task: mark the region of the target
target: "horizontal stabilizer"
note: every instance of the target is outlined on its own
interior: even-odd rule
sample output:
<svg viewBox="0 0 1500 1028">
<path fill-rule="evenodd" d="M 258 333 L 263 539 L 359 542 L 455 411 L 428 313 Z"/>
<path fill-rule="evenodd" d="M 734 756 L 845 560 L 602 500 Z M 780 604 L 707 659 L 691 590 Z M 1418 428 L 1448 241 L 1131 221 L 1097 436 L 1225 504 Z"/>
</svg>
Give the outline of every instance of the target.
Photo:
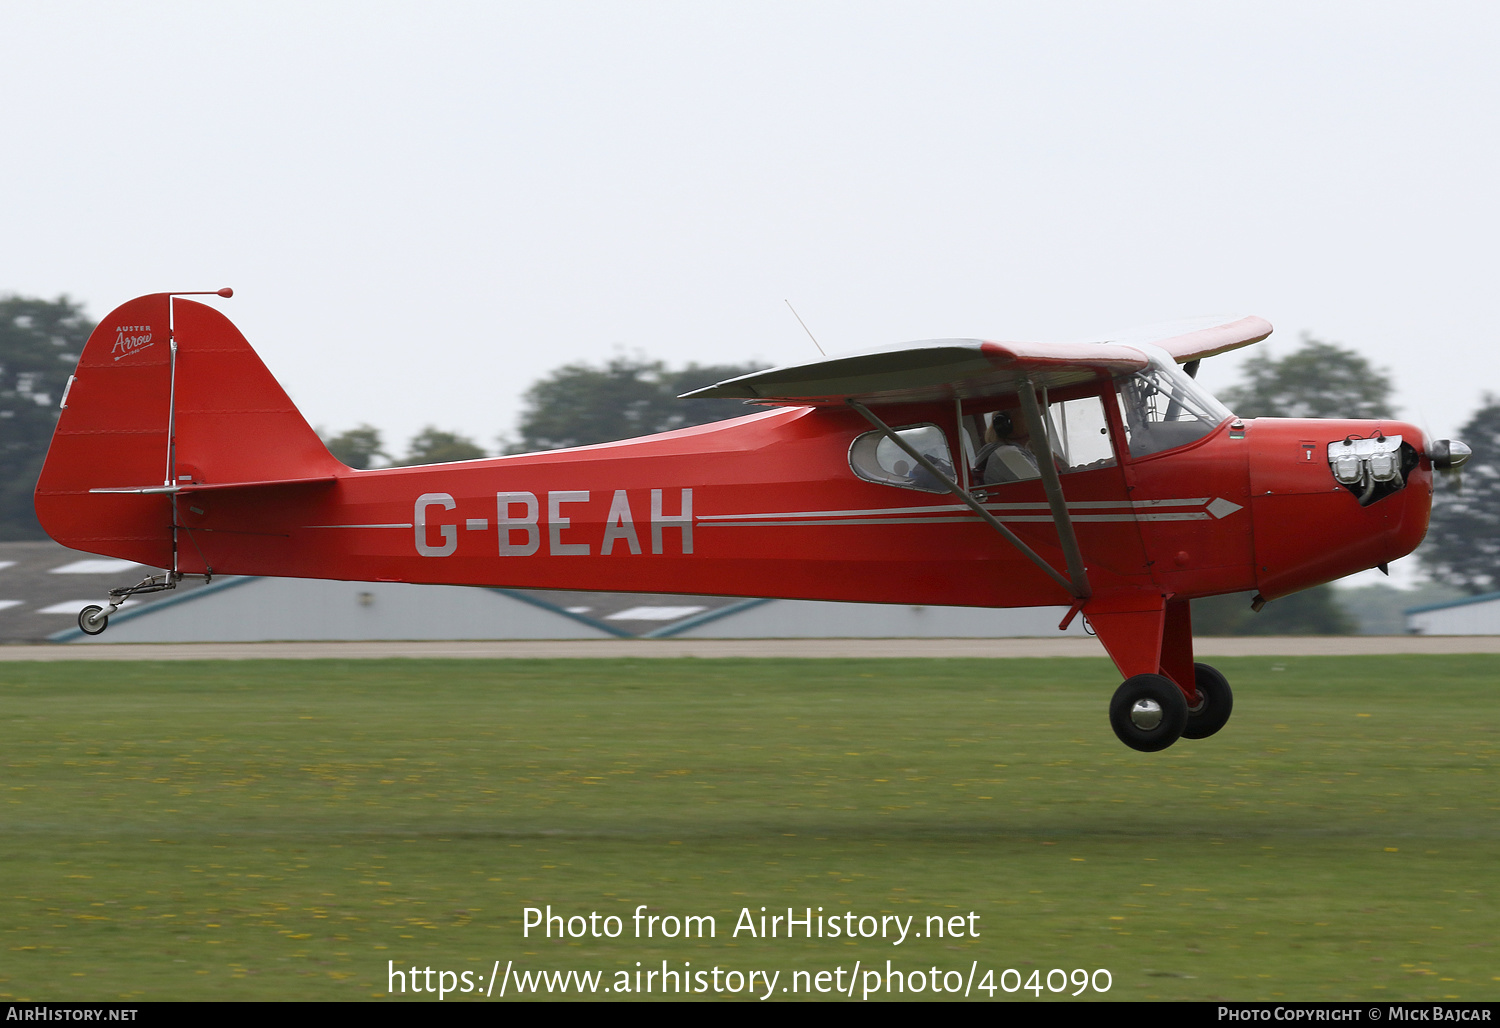
<svg viewBox="0 0 1500 1028">
<path fill-rule="evenodd" d="M 135 487 L 110 487 L 89 489 L 89 493 L 108 494 L 169 495 L 240 489 L 261 489 L 281 487 L 298 487 L 329 484 L 338 480 L 335 475 L 314 477 L 221 483 L 189 483 Z"/>
</svg>

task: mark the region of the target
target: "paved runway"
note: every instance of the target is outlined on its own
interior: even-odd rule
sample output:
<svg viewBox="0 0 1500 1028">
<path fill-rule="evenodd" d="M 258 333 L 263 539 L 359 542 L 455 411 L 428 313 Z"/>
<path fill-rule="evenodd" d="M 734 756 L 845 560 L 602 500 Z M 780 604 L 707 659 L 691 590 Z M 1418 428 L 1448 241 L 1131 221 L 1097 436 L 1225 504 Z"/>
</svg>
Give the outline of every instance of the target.
<svg viewBox="0 0 1500 1028">
<path fill-rule="evenodd" d="M 50 661 L 443 658 L 451 659 L 676 657 L 917 658 L 1103 657 L 1103 647 L 1093 638 L 1060 637 L 1013 639 L 834 639 L 674 640 L 329 642 L 152 644 L 30 645 L 0 646 L 0 661 Z M 1335 637 L 1244 637 L 1195 639 L 1197 656 L 1261 656 L 1500 653 L 1500 636 L 1343 636 Z"/>
</svg>

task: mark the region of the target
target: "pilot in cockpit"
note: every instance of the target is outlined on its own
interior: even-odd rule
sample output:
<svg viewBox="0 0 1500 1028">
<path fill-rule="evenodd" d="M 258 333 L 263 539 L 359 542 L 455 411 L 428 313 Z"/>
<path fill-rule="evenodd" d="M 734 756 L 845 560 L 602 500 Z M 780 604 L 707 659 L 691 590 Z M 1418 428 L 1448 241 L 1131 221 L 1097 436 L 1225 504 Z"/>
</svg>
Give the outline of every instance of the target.
<svg viewBox="0 0 1500 1028">
<path fill-rule="evenodd" d="M 984 486 L 1029 480 L 1040 477 L 1037 459 L 1026 445 L 1029 437 L 1017 433 L 1011 414 L 1005 411 L 998 411 L 993 414 L 991 421 L 984 434 L 984 444 L 975 456 L 974 465 Z"/>
</svg>

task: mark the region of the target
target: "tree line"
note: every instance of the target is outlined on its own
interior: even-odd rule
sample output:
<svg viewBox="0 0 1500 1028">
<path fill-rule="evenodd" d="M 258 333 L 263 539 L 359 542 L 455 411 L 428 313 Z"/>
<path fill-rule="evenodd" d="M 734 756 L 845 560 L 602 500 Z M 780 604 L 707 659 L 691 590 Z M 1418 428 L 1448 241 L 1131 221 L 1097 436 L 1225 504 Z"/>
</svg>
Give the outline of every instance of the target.
<svg viewBox="0 0 1500 1028">
<path fill-rule="evenodd" d="M 600 365 L 582 363 L 566 364 L 532 385 L 523 396 L 523 406 L 516 439 L 500 438 L 498 453 L 527 453 L 607 442 L 714 422 L 747 413 L 740 401 L 717 399 L 679 399 L 680 394 L 762 369 L 764 365 L 690 365 L 676 369 L 645 357 L 619 355 Z M 429 426 L 412 439 L 405 455 L 397 459 L 384 451 L 380 430 L 367 424 L 324 439 L 331 452 L 350 467 L 405 466 L 478 458 L 490 455 L 471 438 Z"/>
<path fill-rule="evenodd" d="M 573 363 L 560 367 L 527 389 L 515 438 L 499 440 L 499 453 L 531 452 L 611 441 L 712 422 L 747 413 L 739 400 L 678 399 L 681 393 L 761 369 L 760 365 L 690 365 L 678 368 L 640 356 L 617 355 L 601 364 Z M 94 324 L 79 304 L 63 295 L 54 300 L 0 296 L 0 540 L 45 539 L 32 508 L 32 494 L 58 414 L 59 399 Z M 1479 411 L 1456 433 L 1475 453 L 1460 476 L 1439 476 L 1428 537 L 1417 553 L 1431 577 L 1472 595 L 1500 588 L 1500 398 L 1487 394 Z M 1279 357 L 1266 347 L 1245 361 L 1242 381 L 1220 397 L 1239 416 L 1394 418 L 1392 380 L 1353 350 L 1303 335 L 1301 346 Z M 1254 616 L 1239 596 L 1195 602 L 1195 630 L 1202 634 L 1328 634 L 1353 630 L 1325 585 L 1275 602 Z M 388 453 L 379 428 L 365 424 L 332 435 L 320 432 L 332 453 L 350 467 L 407 466 L 486 457 L 490 454 L 472 438 L 429 425 L 411 439 L 401 455 Z"/>
</svg>

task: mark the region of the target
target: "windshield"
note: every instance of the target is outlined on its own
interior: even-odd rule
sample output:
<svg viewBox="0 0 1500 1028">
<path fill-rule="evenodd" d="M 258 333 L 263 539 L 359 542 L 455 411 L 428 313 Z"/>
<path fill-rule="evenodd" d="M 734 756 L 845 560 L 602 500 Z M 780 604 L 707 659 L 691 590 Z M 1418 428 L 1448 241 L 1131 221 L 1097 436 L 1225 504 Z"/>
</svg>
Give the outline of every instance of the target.
<svg viewBox="0 0 1500 1028">
<path fill-rule="evenodd" d="M 1199 386 L 1164 354 L 1150 352 L 1151 366 L 1117 382 L 1118 396 L 1131 457 L 1139 457 L 1185 445 L 1207 436 L 1217 425 L 1232 416 L 1231 412 Z"/>
</svg>

